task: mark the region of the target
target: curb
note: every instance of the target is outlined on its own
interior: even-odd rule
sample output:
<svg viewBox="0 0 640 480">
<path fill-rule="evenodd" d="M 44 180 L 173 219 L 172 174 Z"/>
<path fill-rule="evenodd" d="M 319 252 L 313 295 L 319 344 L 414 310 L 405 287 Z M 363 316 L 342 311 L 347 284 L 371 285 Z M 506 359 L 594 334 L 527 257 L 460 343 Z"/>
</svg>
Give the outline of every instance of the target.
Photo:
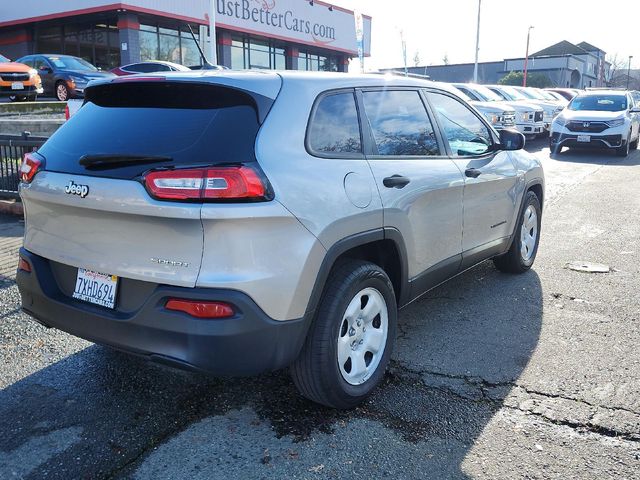
<svg viewBox="0 0 640 480">
<path fill-rule="evenodd" d="M 0 200 L 0 214 L 18 216 L 22 217 L 24 215 L 23 206 L 20 201 L 12 200 Z"/>
</svg>

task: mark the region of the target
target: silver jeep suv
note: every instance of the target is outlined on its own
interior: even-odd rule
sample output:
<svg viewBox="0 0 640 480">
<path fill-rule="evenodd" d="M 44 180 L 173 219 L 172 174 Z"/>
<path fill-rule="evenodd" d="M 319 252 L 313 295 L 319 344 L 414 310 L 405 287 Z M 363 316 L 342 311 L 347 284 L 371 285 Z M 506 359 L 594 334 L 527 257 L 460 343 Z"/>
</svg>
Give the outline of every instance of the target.
<svg viewBox="0 0 640 480">
<path fill-rule="evenodd" d="M 520 273 L 530 269 L 537 252 L 544 190 L 543 170 L 536 158 L 520 150 L 525 140 L 519 132 L 504 130 L 498 134 L 473 107 L 433 83 L 410 78 L 334 74 L 233 72 L 229 71 L 122 77 L 96 82 L 86 89 L 86 103 L 39 151 L 26 155 L 21 170 L 21 192 L 26 214 L 26 227 L 17 276 L 24 311 L 43 324 L 168 365 L 226 375 L 249 375 L 290 366 L 294 382 L 305 397 L 336 408 L 349 408 L 361 402 L 383 378 L 395 341 L 398 310 L 442 282 L 491 257 L 501 271 Z"/>
</svg>

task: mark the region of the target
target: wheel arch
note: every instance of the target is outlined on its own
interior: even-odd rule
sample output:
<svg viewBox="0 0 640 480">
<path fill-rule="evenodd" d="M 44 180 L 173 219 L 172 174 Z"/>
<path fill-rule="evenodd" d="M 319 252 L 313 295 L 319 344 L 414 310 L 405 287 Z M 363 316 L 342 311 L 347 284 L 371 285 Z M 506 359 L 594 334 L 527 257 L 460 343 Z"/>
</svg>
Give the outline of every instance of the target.
<svg viewBox="0 0 640 480">
<path fill-rule="evenodd" d="M 329 248 L 321 264 L 308 304 L 307 313 L 314 312 L 317 308 L 324 292 L 331 271 L 345 259 L 355 259 L 369 261 L 383 268 L 390 279 L 394 289 L 398 306 L 402 306 L 408 301 L 409 291 L 406 248 L 400 232 L 392 228 L 381 228 L 352 235 L 340 240 Z"/>
</svg>

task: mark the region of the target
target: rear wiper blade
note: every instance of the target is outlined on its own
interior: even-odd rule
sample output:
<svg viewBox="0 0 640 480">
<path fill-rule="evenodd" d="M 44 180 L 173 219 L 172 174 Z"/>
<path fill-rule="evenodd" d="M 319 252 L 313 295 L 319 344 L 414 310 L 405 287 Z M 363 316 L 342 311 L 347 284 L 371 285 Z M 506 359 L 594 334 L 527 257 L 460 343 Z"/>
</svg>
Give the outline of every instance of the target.
<svg viewBox="0 0 640 480">
<path fill-rule="evenodd" d="M 139 164 L 170 162 L 174 160 L 170 157 L 166 156 L 136 155 L 118 154 L 98 154 L 96 155 L 85 155 L 80 158 L 79 163 L 88 169 L 93 170 L 109 169 L 122 167 Z"/>
</svg>

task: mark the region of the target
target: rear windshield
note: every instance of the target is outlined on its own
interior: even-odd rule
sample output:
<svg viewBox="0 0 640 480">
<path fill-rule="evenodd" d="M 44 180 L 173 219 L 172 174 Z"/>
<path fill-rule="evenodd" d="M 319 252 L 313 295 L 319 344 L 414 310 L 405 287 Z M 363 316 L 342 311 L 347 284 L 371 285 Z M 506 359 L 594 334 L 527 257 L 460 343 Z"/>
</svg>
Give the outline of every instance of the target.
<svg viewBox="0 0 640 480">
<path fill-rule="evenodd" d="M 45 169 L 51 171 L 117 178 L 134 178 L 150 168 L 160 166 L 179 167 L 205 165 L 243 163 L 255 161 L 254 146 L 259 124 L 256 105 L 252 96 L 242 91 L 216 85 L 179 82 L 137 82 L 100 85 L 88 90 L 87 101 L 72 118 L 55 133 L 38 152 L 45 157 Z M 126 161 L 109 165 L 87 166 L 87 159 L 106 157 L 116 160 L 122 157 Z M 142 162 L 135 159 L 144 158 Z"/>
<path fill-rule="evenodd" d="M 568 107 L 569 110 L 580 111 L 586 110 L 591 111 L 606 111 L 613 112 L 627 110 L 627 98 L 623 95 L 587 95 L 585 96 L 576 96 L 571 102 Z"/>
</svg>

